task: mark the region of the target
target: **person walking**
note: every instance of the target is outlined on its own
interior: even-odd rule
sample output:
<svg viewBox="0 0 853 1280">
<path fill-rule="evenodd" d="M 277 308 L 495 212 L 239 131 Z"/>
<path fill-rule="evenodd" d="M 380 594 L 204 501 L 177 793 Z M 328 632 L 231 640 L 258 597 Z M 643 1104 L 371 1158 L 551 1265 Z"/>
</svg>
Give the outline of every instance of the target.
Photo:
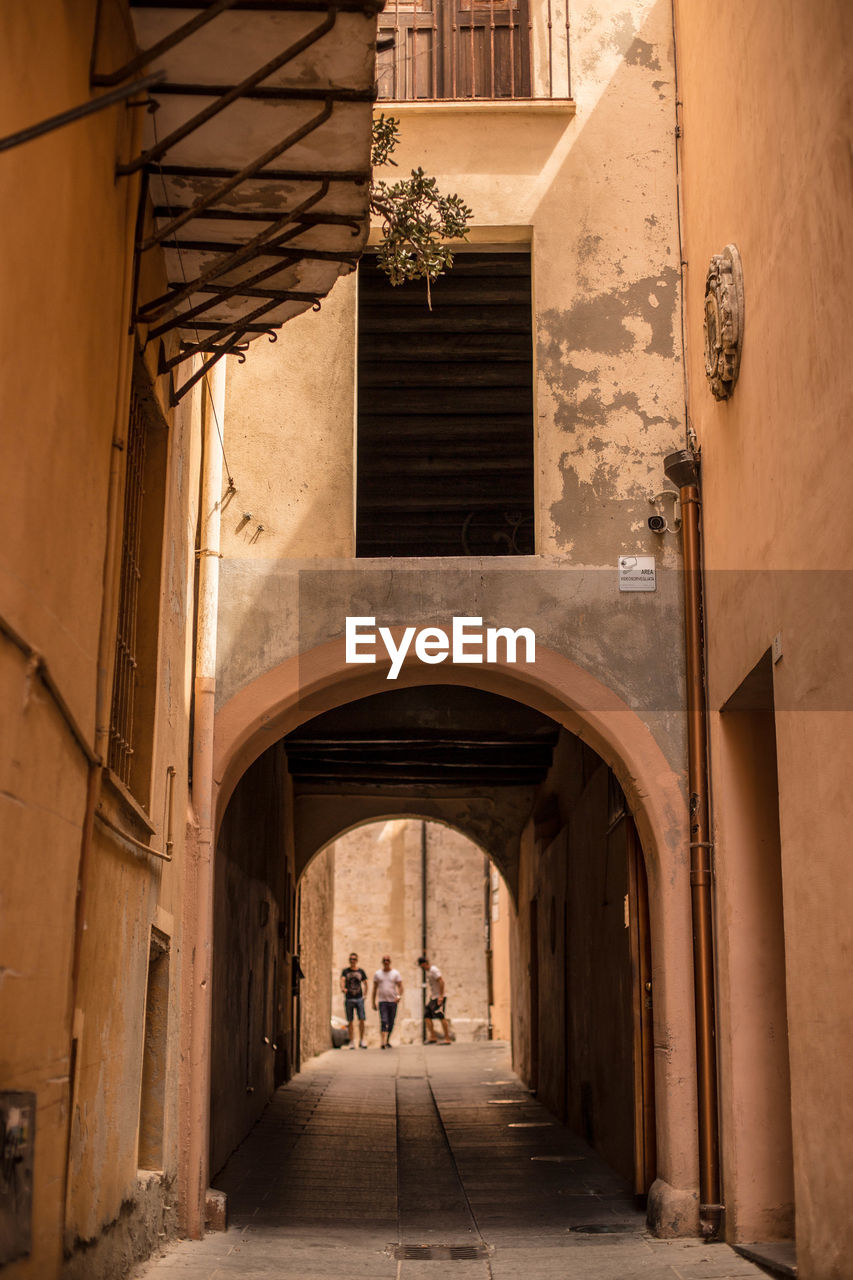
<svg viewBox="0 0 853 1280">
<path fill-rule="evenodd" d="M 431 964 L 426 956 L 420 956 L 418 963 L 425 973 L 429 987 L 430 998 L 426 1006 L 424 1014 L 427 1026 L 427 1044 L 438 1044 L 448 1045 L 452 1044 L 449 1025 L 446 1015 L 446 997 L 444 980 L 438 967 Z M 440 1020 L 444 1036 L 443 1042 L 438 1040 L 435 1033 L 434 1020 Z"/>
<path fill-rule="evenodd" d="M 349 956 L 349 966 L 342 970 L 340 981 L 341 989 L 345 997 L 345 1015 L 348 1023 L 349 1041 L 349 1048 L 355 1050 L 354 1023 L 357 1016 L 359 1024 L 359 1048 L 367 1049 L 365 1037 L 365 1016 L 364 1001 L 366 996 L 368 979 L 365 971 L 358 966 L 358 956 L 354 953 Z"/>
<path fill-rule="evenodd" d="M 372 995 L 372 1006 L 374 1010 L 379 1007 L 381 1030 L 381 1049 L 391 1048 L 390 1038 L 394 1025 L 399 1000 L 403 992 L 403 982 L 400 973 L 392 967 L 391 956 L 382 956 L 381 968 L 374 973 Z"/>
</svg>

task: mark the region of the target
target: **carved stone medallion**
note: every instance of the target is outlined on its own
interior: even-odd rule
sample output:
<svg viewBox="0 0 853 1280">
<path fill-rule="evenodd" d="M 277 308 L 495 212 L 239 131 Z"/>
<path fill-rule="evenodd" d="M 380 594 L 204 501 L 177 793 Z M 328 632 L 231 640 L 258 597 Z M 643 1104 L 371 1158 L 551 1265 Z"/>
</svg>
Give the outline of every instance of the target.
<svg viewBox="0 0 853 1280">
<path fill-rule="evenodd" d="M 740 257 L 736 245 L 728 244 L 722 253 L 712 256 L 706 278 L 704 316 L 705 369 L 711 390 L 716 399 L 723 400 L 731 397 L 738 375 L 742 349 L 744 321 L 743 306 L 743 280 Z"/>
</svg>

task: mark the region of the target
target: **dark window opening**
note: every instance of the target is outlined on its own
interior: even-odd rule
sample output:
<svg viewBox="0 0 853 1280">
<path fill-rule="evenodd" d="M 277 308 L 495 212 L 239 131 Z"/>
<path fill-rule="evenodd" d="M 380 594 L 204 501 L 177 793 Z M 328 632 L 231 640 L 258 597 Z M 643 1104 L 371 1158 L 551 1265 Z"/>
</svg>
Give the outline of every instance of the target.
<svg viewBox="0 0 853 1280">
<path fill-rule="evenodd" d="M 361 261 L 359 281 L 357 553 L 358 557 L 503 556 L 534 553 L 534 443 L 530 253 L 458 253 L 452 268 L 432 286 L 430 311 L 424 281 L 392 287 L 371 257 Z"/>
<path fill-rule="evenodd" d="M 530 81 L 528 0 L 391 0 L 380 17 L 380 50 L 378 60 L 378 90 L 381 100 L 413 100 L 482 98 L 487 99 L 529 97 Z"/>
<path fill-rule="evenodd" d="M 126 450 L 126 470 L 115 656 L 108 755 L 108 766 L 143 806 L 148 805 L 153 751 L 153 733 L 157 680 L 157 656 L 168 432 L 145 374 L 137 367 L 134 375 Z"/>
<path fill-rule="evenodd" d="M 156 1170 L 163 1168 L 163 1146 L 167 1069 L 167 1036 L 169 985 L 169 939 L 155 928 L 151 932 L 145 1014 L 138 1150 L 138 1168 Z"/>
</svg>

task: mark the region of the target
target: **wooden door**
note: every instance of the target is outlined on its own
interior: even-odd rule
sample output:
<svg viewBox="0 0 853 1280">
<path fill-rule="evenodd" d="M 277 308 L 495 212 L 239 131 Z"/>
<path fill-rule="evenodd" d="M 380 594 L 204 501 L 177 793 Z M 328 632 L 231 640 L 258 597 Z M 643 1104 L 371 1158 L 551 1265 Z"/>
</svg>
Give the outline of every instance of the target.
<svg viewBox="0 0 853 1280">
<path fill-rule="evenodd" d="M 538 1090 L 539 1074 L 539 942 L 538 901 L 535 897 L 530 900 L 530 933 L 529 988 L 530 1010 L 530 1074 L 529 1087 L 534 1094 Z"/>
<path fill-rule="evenodd" d="M 656 1142 L 655 1127 L 652 974 L 648 890 L 643 854 L 633 820 L 626 815 L 628 887 L 628 915 L 633 997 L 634 1136 L 634 1190 L 636 1198 L 644 1200 L 656 1175 Z"/>
<path fill-rule="evenodd" d="M 444 96 L 455 98 L 522 98 L 530 96 L 530 84 L 527 0 L 448 0 L 444 8 L 450 23 L 449 38 L 445 37 L 444 81 L 449 90 Z"/>
<path fill-rule="evenodd" d="M 378 61 L 378 93 L 381 100 L 527 98 L 530 93 L 528 0 L 388 0 L 380 19 L 380 40 L 393 40 L 393 46 L 380 50 Z"/>
</svg>

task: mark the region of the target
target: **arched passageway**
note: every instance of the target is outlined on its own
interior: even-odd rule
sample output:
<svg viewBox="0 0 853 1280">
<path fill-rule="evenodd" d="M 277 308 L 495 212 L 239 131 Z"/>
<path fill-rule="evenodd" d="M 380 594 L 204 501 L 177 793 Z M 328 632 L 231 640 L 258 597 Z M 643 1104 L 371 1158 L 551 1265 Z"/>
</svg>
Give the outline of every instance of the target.
<svg viewBox="0 0 853 1280">
<path fill-rule="evenodd" d="M 274 1026 L 271 990 L 298 990 L 293 907 L 299 873 L 319 847 L 348 828 L 370 819 L 405 814 L 448 821 L 487 848 L 509 884 L 513 899 L 514 1045 L 517 1068 L 552 1110 L 618 1162 L 640 1192 L 652 1188 L 656 1218 L 662 1229 L 691 1230 L 695 1203 L 695 1099 L 692 1068 L 689 904 L 674 887 L 683 859 L 684 810 L 677 779 L 645 723 L 619 699 L 568 660 L 541 652 L 534 667 L 442 669 L 441 682 L 422 666 L 404 671 L 390 694 L 382 671 L 346 668 L 341 647 L 332 644 L 266 674 L 219 711 L 216 773 L 220 796 L 219 873 L 227 881 L 217 895 L 218 964 L 230 972 L 228 995 L 217 994 L 214 1029 L 252 1023 L 251 1006 L 260 1007 L 270 1047 L 261 1077 L 250 1080 L 254 1029 L 247 1025 L 245 1054 L 232 1050 L 230 1075 L 213 1090 L 213 1108 L 221 1133 L 212 1137 L 212 1164 L 215 1169 L 262 1108 L 262 1099 L 298 1066 L 295 1000 L 281 1026 Z M 222 957 L 223 904 L 230 904 L 232 933 L 244 940 L 273 915 L 279 946 L 264 956 L 257 941 L 254 961 L 238 979 L 227 946 Z M 452 708 L 451 722 L 432 724 L 432 731 L 456 735 L 439 745 L 448 753 L 436 777 L 422 736 L 411 734 L 430 709 Z M 249 882 L 258 886 L 260 850 L 265 846 L 281 877 L 267 904 L 247 907 Z M 380 702 L 398 709 L 384 722 L 374 720 Z M 457 776 L 461 749 L 472 772 L 466 782 Z M 234 1110 L 226 1096 L 241 1088 L 247 1101 Z M 620 1008 L 602 1017 L 602 999 L 611 996 Z M 373 723 L 377 739 L 367 744 L 363 735 Z M 653 990 L 654 1037 L 647 1007 Z M 261 802 L 271 786 L 278 798 Z"/>
</svg>

